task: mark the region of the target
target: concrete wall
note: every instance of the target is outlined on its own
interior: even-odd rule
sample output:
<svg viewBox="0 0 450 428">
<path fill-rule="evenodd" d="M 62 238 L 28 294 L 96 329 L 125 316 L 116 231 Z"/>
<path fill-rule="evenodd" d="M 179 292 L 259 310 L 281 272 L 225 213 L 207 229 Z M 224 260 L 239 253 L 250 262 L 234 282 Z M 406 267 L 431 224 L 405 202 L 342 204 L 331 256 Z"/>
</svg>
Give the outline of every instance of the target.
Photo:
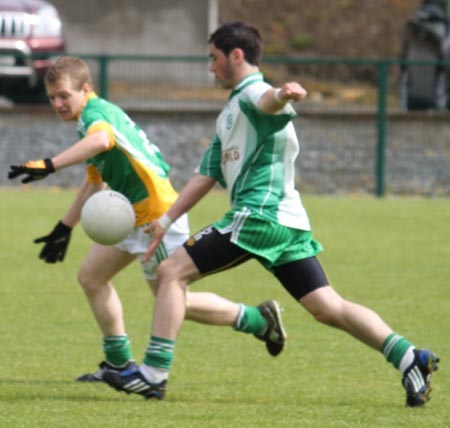
<svg viewBox="0 0 450 428">
<path fill-rule="evenodd" d="M 57 7 L 62 19 L 68 54 L 82 55 L 87 54 L 182 55 L 207 56 L 207 40 L 210 33 L 216 28 L 218 20 L 218 0 L 80 0 L 76 1 L 52 0 L 53 4 Z M 165 82 L 181 82 L 184 74 L 195 72 L 193 81 L 203 85 L 211 83 L 211 78 L 203 64 L 180 64 L 176 67 L 170 65 L 160 70 L 157 76 L 149 76 L 142 62 L 136 62 L 134 71 L 116 64 L 108 70 L 109 76 L 124 81 L 157 83 L 163 78 Z"/>
<path fill-rule="evenodd" d="M 142 54 L 201 55 L 206 55 L 206 41 L 209 33 L 217 20 L 217 0 L 79 0 L 75 1 L 59 0 L 51 0 L 59 11 L 62 18 L 68 51 L 72 53 Z"/>
</svg>

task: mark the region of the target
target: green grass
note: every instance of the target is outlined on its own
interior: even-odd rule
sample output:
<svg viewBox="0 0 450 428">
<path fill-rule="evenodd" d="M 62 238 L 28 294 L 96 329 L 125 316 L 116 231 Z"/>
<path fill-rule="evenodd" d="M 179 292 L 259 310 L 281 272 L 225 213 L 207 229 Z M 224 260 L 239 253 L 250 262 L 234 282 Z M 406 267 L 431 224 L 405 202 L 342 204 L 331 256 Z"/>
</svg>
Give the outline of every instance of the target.
<svg viewBox="0 0 450 428">
<path fill-rule="evenodd" d="M 450 306 L 449 280 L 450 276 L 450 205 L 449 200 L 344 198 L 306 196 L 304 200 L 311 217 L 316 238 L 324 244 L 325 252 L 320 257 L 335 288 L 344 296 L 374 309 L 399 333 L 405 335 L 418 346 L 430 347 L 442 357 L 441 370 L 435 375 L 431 402 L 424 409 L 406 409 L 399 374 L 378 354 L 344 334 L 313 321 L 267 272 L 252 262 L 231 271 L 208 278 L 194 285 L 194 289 L 215 291 L 234 300 L 257 304 L 267 298 L 277 298 L 285 308 L 284 318 L 289 334 L 289 343 L 285 352 L 274 360 L 265 353 L 263 344 L 252 337 L 231 330 L 186 323 L 179 338 L 167 398 L 164 402 L 146 402 L 140 397 L 120 394 L 103 385 L 76 384 L 74 377 L 93 368 L 102 359 L 100 335 L 76 279 L 76 272 L 90 243 L 80 229 L 76 230 L 65 262 L 53 266 L 42 263 L 37 257 L 39 247 L 31 242 L 52 228 L 74 196 L 74 191 L 41 190 L 31 191 L 2 190 L 0 234 L 1 243 L 0 332 L 0 428 L 130 427 L 225 428 L 302 427 L 401 428 L 450 427 L 448 412 L 450 380 L 446 366 L 450 358 L 449 322 Z M 117 277 L 115 283 L 122 297 L 135 356 L 140 362 L 147 342 L 153 301 L 136 264 Z M 191 222 L 193 231 L 217 218 L 227 206 L 226 196 L 215 192 L 192 211 Z"/>
</svg>

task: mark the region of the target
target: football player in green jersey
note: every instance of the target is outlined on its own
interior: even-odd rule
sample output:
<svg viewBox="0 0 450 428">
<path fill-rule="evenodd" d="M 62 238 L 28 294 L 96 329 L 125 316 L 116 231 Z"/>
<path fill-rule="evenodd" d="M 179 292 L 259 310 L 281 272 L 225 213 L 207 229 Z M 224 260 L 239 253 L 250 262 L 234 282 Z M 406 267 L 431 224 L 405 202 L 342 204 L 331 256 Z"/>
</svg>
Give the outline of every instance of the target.
<svg viewBox="0 0 450 428">
<path fill-rule="evenodd" d="M 114 246 L 105 246 L 94 244 L 83 262 L 78 274 L 78 278 L 103 336 L 103 347 L 105 358 L 97 372 L 79 376 L 78 381 L 102 381 L 102 374 L 106 368 L 117 373 L 135 367 L 130 344 L 125 327 L 120 299 L 111 281 L 113 277 L 136 259 L 140 260 L 144 277 L 156 295 L 156 269 L 159 263 L 176 250 L 189 236 L 188 218 L 184 214 L 169 227 L 155 254 L 144 259 L 151 237 L 143 230 L 147 225 L 161 217 L 177 198 L 178 194 L 173 188 L 169 179 L 169 167 L 163 158 L 159 149 L 122 109 L 94 94 L 89 66 L 81 59 L 74 57 L 62 57 L 47 71 L 45 82 L 50 103 L 57 115 L 64 121 L 75 121 L 80 139 L 67 149 L 52 157 L 10 166 L 9 179 L 25 174 L 22 182 L 26 183 L 45 178 L 50 174 L 75 164 L 87 162 L 86 177 L 72 205 L 49 234 L 34 241 L 44 244 L 39 257 L 48 263 L 63 262 L 73 229 L 79 221 L 81 209 L 88 197 L 106 186 L 125 195 L 132 203 L 136 216 L 135 228 L 125 240 Z M 212 293 L 188 293 L 186 319 L 208 324 L 232 326 L 235 330 L 251 333 L 264 342 L 269 353 L 274 357 L 282 351 L 287 337 L 283 327 L 279 304 L 274 301 L 267 301 L 256 307 L 237 304 Z"/>
<path fill-rule="evenodd" d="M 149 227 L 153 240 L 145 257 L 153 254 L 173 222 L 185 213 L 218 183 L 229 190 L 232 208 L 217 222 L 195 235 L 158 267 L 159 289 L 154 311 L 151 339 L 142 365 L 136 370 L 121 374 L 105 371 L 104 380 L 118 390 L 140 394 L 147 398 L 162 398 L 165 392 L 176 338 L 182 324 L 188 301 L 186 291 L 191 283 L 206 275 L 227 269 L 250 259 L 256 259 L 275 276 L 296 301 L 320 322 L 343 330 L 362 342 L 385 355 L 386 359 L 401 371 L 407 406 L 421 406 L 429 399 L 431 372 L 437 369 L 438 357 L 426 349 L 418 350 L 405 338 L 398 335 L 372 310 L 342 298 L 330 284 L 317 256 L 323 248 L 313 237 L 308 217 L 294 184 L 294 162 L 300 149 L 292 120 L 296 113 L 290 103 L 303 100 L 308 94 L 298 82 L 287 82 L 277 89 L 265 82 L 259 68 L 262 51 L 262 42 L 258 30 L 248 23 L 231 22 L 220 26 L 209 38 L 210 70 L 225 89 L 232 90 L 228 102 L 218 117 L 215 135 L 202 158 L 198 172 L 184 187 L 175 203 L 156 221 Z"/>
</svg>

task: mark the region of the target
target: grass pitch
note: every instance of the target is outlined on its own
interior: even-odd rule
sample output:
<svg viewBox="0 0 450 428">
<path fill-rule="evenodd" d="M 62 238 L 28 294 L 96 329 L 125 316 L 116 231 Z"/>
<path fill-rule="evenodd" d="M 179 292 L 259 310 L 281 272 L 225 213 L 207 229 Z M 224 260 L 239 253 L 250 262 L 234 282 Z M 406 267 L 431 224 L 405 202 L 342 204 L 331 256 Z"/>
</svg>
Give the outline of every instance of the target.
<svg viewBox="0 0 450 428">
<path fill-rule="evenodd" d="M 166 401 L 146 402 L 140 397 L 117 393 L 103 384 L 79 384 L 73 381 L 79 374 L 95 369 L 102 358 L 101 337 L 76 279 L 76 272 L 90 244 L 80 228 L 76 229 L 64 263 L 49 266 L 38 259 L 39 247 L 32 240 L 49 232 L 72 200 L 75 191 L 41 190 L 1 190 L 1 243 L 0 332 L 0 427 L 16 428 L 129 427 L 223 428 L 304 427 L 399 428 L 450 427 L 448 412 L 450 383 L 447 366 L 450 356 L 449 324 L 450 304 L 450 204 L 448 200 L 303 197 L 312 221 L 315 236 L 325 247 L 321 260 L 333 285 L 343 296 L 374 309 L 400 334 L 404 335 L 419 347 L 427 346 L 441 356 L 441 369 L 434 376 L 432 399 L 423 409 L 406 409 L 399 373 L 386 363 L 382 356 L 341 332 L 318 324 L 256 263 L 251 262 L 234 270 L 210 277 L 194 285 L 193 289 L 214 291 L 233 300 L 256 304 L 268 298 L 277 298 L 285 309 L 284 318 L 289 335 L 287 350 L 277 358 L 272 358 L 264 351 L 264 344 L 247 335 L 228 329 L 185 323 L 178 342 Z M 136 264 L 118 276 L 115 282 L 123 301 L 128 330 L 136 359 L 141 361 L 148 338 L 153 301 Z M 213 193 L 191 212 L 191 226 L 194 231 L 219 217 L 228 205 L 225 194 Z"/>
</svg>

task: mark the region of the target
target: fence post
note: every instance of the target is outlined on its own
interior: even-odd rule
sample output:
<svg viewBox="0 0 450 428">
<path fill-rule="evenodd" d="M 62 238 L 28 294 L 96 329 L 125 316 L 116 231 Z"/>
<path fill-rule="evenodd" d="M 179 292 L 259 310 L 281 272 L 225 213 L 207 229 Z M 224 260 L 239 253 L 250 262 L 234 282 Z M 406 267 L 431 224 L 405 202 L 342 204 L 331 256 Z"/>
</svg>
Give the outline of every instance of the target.
<svg viewBox="0 0 450 428">
<path fill-rule="evenodd" d="M 103 98 L 107 99 L 108 97 L 108 64 L 109 60 L 108 56 L 104 55 L 100 55 L 99 57 L 98 55 L 99 67 L 99 95 Z"/>
<path fill-rule="evenodd" d="M 378 68 L 378 94 L 377 117 L 377 134 L 376 157 L 375 171 L 376 181 L 376 197 L 383 197 L 385 193 L 385 158 L 386 136 L 387 110 L 387 89 L 389 66 L 389 61 L 380 61 L 377 66 Z"/>
</svg>

